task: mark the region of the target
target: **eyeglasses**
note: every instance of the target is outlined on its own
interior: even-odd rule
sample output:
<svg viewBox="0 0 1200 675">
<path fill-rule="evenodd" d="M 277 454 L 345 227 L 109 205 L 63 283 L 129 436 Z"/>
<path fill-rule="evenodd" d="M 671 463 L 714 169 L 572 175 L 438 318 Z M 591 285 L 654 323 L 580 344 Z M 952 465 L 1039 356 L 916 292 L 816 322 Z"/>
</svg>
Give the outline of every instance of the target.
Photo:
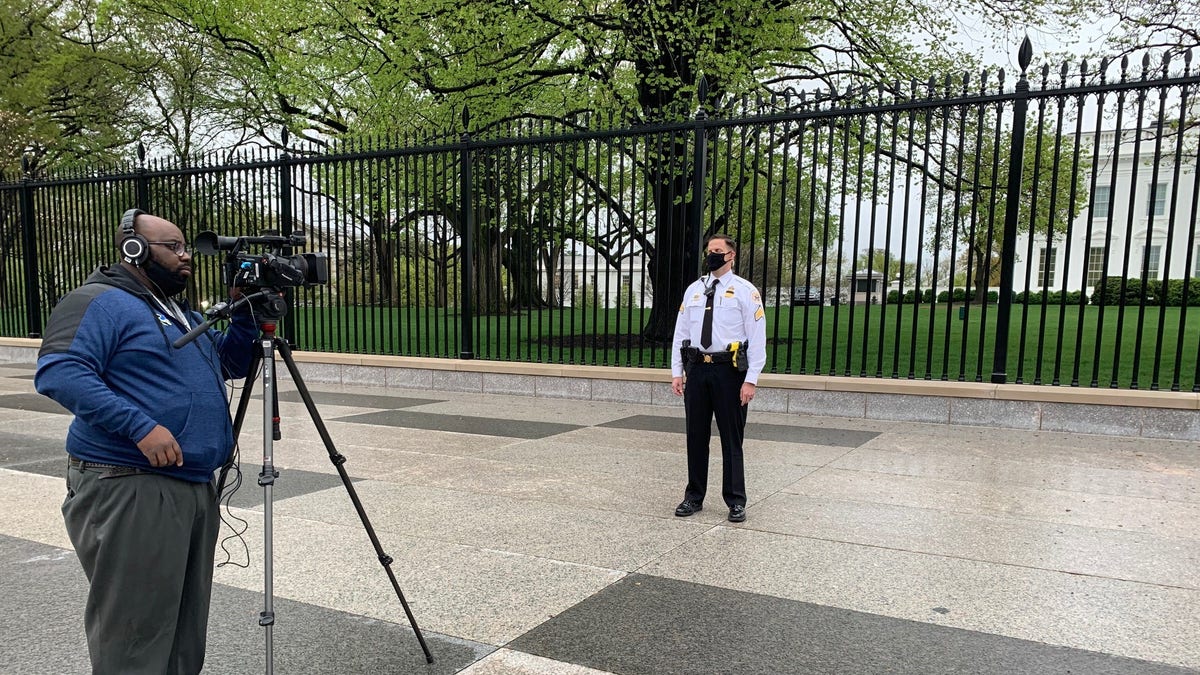
<svg viewBox="0 0 1200 675">
<path fill-rule="evenodd" d="M 191 245 L 185 243 L 180 241 L 172 240 L 174 241 L 148 241 L 147 244 L 164 246 L 170 248 L 176 255 L 181 257 L 186 254 L 190 254 L 193 250 Z"/>
</svg>

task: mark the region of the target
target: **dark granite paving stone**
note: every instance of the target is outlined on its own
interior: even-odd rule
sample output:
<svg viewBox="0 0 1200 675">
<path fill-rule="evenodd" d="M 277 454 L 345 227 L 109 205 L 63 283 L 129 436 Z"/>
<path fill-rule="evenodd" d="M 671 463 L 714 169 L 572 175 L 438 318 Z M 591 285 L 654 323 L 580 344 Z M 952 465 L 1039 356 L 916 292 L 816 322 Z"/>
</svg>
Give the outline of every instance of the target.
<svg viewBox="0 0 1200 675">
<path fill-rule="evenodd" d="M 64 414 L 72 414 L 50 398 L 37 394 L 9 394 L 0 396 L 0 408 L 23 410 L 37 412 Z"/>
<path fill-rule="evenodd" d="M 309 391 L 315 405 L 329 405 L 384 409 L 399 409 L 434 403 L 444 402 L 444 399 L 434 399 L 335 392 Z M 298 391 L 293 390 L 279 393 L 279 401 L 302 403 L 303 399 Z"/>
<path fill-rule="evenodd" d="M 750 421 L 745 428 L 745 437 L 749 439 L 856 448 L 878 436 L 878 432 L 829 428 L 819 428 L 800 426 L 766 424 Z M 685 418 L 648 415 L 636 415 L 603 423 L 596 426 L 637 430 L 685 433 Z M 716 438 L 716 427 L 714 422 L 713 429 Z"/>
<path fill-rule="evenodd" d="M 716 673 L 878 673 L 924 675 L 956 673 L 1023 675 L 1076 673 L 1094 675 L 1148 675 L 1188 673 L 1192 671 L 1163 664 L 830 607 L 649 576 L 631 575 L 521 636 L 507 646 L 512 649 L 619 674 Z"/>
<path fill-rule="evenodd" d="M 86 580 L 73 552 L 30 541 L 0 535 L 0 636 L 0 671 L 7 675 L 85 674 L 90 672 L 82 620 L 87 589 Z M 493 647 L 425 631 L 424 636 L 436 661 L 429 666 L 410 627 L 276 597 L 273 602 L 277 622 L 273 629 L 275 673 L 418 673 L 431 675 L 457 672 L 492 651 Z M 266 668 L 265 630 L 257 622 L 264 605 L 262 593 L 216 584 L 213 591 L 208 636 L 208 652 L 204 672 L 225 675 L 261 674 Z"/>
<path fill-rule="evenodd" d="M 336 421 L 343 422 L 422 429 L 526 439 L 539 439 L 579 429 L 580 425 L 508 419 L 504 419 L 406 411 L 380 411 L 335 418 Z"/>
<path fill-rule="evenodd" d="M 67 456 L 64 451 L 60 448 L 59 455 L 51 459 L 45 459 L 31 462 L 19 463 L 6 466 L 3 468 L 29 473 L 65 479 L 67 468 Z"/>
<path fill-rule="evenodd" d="M 332 488 L 345 493 L 345 487 L 338 475 L 291 469 L 282 469 L 276 468 L 279 473 L 272 487 L 272 498 L 274 502 Z M 263 505 L 265 496 L 264 489 L 258 482 L 261 465 L 243 461 L 241 465 L 242 481 L 240 488 L 231 496 L 229 504 L 234 507 L 247 508 L 258 508 Z M 227 476 L 226 487 L 226 495 L 236 478 L 232 469 Z M 280 451 L 276 447 L 273 461 L 279 461 Z M 348 495 L 344 497 L 349 500 Z"/>
<path fill-rule="evenodd" d="M 28 463 L 61 457 L 63 466 L 66 462 L 65 443 L 65 436 L 61 439 L 55 439 L 9 432 L 0 432 L 0 466 L 11 468 L 19 468 L 11 465 Z"/>
</svg>

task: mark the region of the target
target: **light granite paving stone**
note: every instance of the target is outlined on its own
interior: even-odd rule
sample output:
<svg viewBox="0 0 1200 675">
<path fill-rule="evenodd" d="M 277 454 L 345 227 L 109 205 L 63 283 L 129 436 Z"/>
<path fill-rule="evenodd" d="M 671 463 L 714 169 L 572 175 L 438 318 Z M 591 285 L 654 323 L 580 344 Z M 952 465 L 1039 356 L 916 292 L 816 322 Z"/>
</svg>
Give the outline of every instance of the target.
<svg viewBox="0 0 1200 675">
<path fill-rule="evenodd" d="M 1143 411 L 1142 424 L 1142 436 L 1150 438 L 1163 438 L 1194 441 L 1200 441 L 1200 411 L 1192 410 L 1179 410 L 1156 409 Z"/>
<path fill-rule="evenodd" d="M 1196 668 L 1200 666 L 1200 591 L 1063 573 L 754 531 L 748 528 L 717 527 L 642 568 L 641 573 L 889 616 Z"/>
<path fill-rule="evenodd" d="M 960 398 L 951 400 L 949 423 L 957 425 L 968 425 L 1035 430 L 1040 428 L 1040 406 L 1036 402 L 1014 401 L 987 399 Z"/>
<path fill-rule="evenodd" d="M 1200 503 L 1200 485 L 1195 469 L 1171 467 L 1136 469 L 1119 469 L 1098 467 L 1079 461 L 1070 464 L 1014 459 L 995 459 L 967 452 L 957 453 L 950 449 L 925 452 L 915 451 L 881 450 L 873 447 L 863 447 L 854 450 L 836 460 L 830 468 L 928 477 L 1099 494 Z"/>
<path fill-rule="evenodd" d="M 787 412 L 794 414 L 838 417 L 857 418 L 866 417 L 866 394 L 855 392 L 836 392 L 813 390 L 790 390 L 788 397 L 788 405 Z"/>
<path fill-rule="evenodd" d="M 432 389 L 436 391 L 440 390 L 470 392 L 482 392 L 482 374 L 477 372 L 455 371 L 433 371 Z"/>
<path fill-rule="evenodd" d="M 1200 547 L 1200 504 L 1006 485 L 993 482 L 987 483 L 824 468 L 787 487 L 784 491 L 808 496 L 930 509 L 966 514 L 996 515 L 1055 523 L 1188 539 Z"/>
<path fill-rule="evenodd" d="M 1130 436 L 1139 436 L 1141 432 L 1143 413 L 1142 409 L 1131 407 L 1103 407 L 1064 403 L 1055 403 L 1043 402 L 1041 406 L 1041 428 L 1047 431 Z"/>
<path fill-rule="evenodd" d="M 525 653 L 501 648 L 460 672 L 461 675 L 603 675 L 607 672 Z"/>
<path fill-rule="evenodd" d="M 596 401 L 628 403 L 647 405 L 651 404 L 652 397 L 651 393 L 652 385 L 648 382 L 644 382 L 613 380 L 593 379 L 591 383 L 591 400 Z"/>
<path fill-rule="evenodd" d="M 521 443 L 482 453 L 482 457 L 550 466 L 567 466 L 589 470 L 641 475 L 643 471 L 658 476 L 670 471 L 677 479 L 681 472 L 686 477 L 686 448 L 684 435 L 660 432 L 639 432 L 635 430 L 587 427 L 546 439 Z M 848 448 L 768 441 L 746 440 L 743 446 L 744 461 L 748 464 L 758 464 L 812 467 L 823 466 L 845 454 Z M 714 435 L 710 442 L 710 464 L 718 464 L 721 456 L 719 439 Z"/>
<path fill-rule="evenodd" d="M 897 450 L 919 454 L 953 453 L 960 456 L 1018 460 L 1033 463 L 1090 466 L 1121 469 L 1192 468 L 1200 469 L 1200 456 L 1194 443 L 1185 441 L 1155 440 L 1012 430 L 997 431 L 992 429 L 959 426 L 945 427 L 958 433 L 936 434 L 914 433 L 906 426 L 863 443 L 863 447 Z"/>
<path fill-rule="evenodd" d="M 591 380 L 586 378 L 560 377 L 537 377 L 535 383 L 535 396 L 542 398 L 557 398 L 589 400 L 591 396 Z"/>
<path fill-rule="evenodd" d="M 665 481 L 638 474 L 624 475 L 469 457 L 449 457 L 412 454 L 407 460 L 398 462 L 393 471 L 375 476 L 376 480 L 399 485 L 440 488 L 456 491 L 627 513 L 662 516 L 677 504 L 682 490 L 679 481 Z M 720 480 L 720 472 L 711 472 L 710 479 Z"/>
<path fill-rule="evenodd" d="M 535 391 L 535 382 L 537 378 L 531 375 L 496 373 L 484 373 L 482 377 L 482 387 L 484 393 L 495 394 L 505 394 L 525 396 L 533 396 Z"/>
<path fill-rule="evenodd" d="M 65 449 L 65 441 L 69 427 L 73 420 L 73 416 L 68 414 L 50 414 L 16 410 L 0 411 L 0 432 L 17 433 L 63 442 Z"/>
<path fill-rule="evenodd" d="M 888 394 L 866 394 L 866 417 L 881 420 L 947 423 L 949 418 L 950 398 L 935 396 L 924 396 L 918 397 Z"/>
<path fill-rule="evenodd" d="M 612 512 L 460 491 L 368 481 L 356 483 L 356 488 L 376 528 L 403 536 L 423 538 L 610 569 L 633 570 L 703 530 L 704 526 L 678 519 Z M 357 521 L 349 505 L 329 508 L 324 493 L 313 493 L 282 502 L 276 512 L 284 516 L 326 521 L 343 525 Z"/>
<path fill-rule="evenodd" d="M 385 381 L 387 388 L 412 389 L 430 390 L 434 389 L 433 380 L 433 375 L 435 371 L 428 369 L 402 368 L 386 368 Z"/>
<path fill-rule="evenodd" d="M 748 526 L 764 531 L 937 555 L 1195 589 L 1200 590 L 1200 543 L 1196 540 L 991 515 L 964 514 L 925 508 L 779 493 L 750 508 Z"/>
<path fill-rule="evenodd" d="M 623 456 L 612 457 L 588 447 L 566 445 L 542 451 L 539 447 L 531 458 L 523 454 L 520 447 L 513 447 L 500 461 L 472 457 L 452 458 L 414 454 L 398 459 L 393 472 L 373 476 L 376 480 L 403 485 L 437 487 L 445 489 L 658 517 L 671 516 L 682 495 L 686 481 L 686 465 L 676 462 L 666 465 L 652 457 L 634 456 L 622 450 Z M 752 461 L 745 466 L 749 499 L 751 504 L 803 477 L 811 468 L 783 467 Z M 719 461 L 711 461 L 709 468 L 710 493 L 703 521 L 719 522 L 727 514 L 720 494 L 721 468 Z M 562 460 L 553 462 L 555 454 Z"/>
<path fill-rule="evenodd" d="M 624 576 L 620 571 L 451 543 L 432 538 L 402 536 L 381 526 L 374 516 L 381 508 L 372 497 L 364 494 L 364 507 L 374 522 L 383 550 L 395 559 L 391 567 L 421 629 L 500 646 Z M 273 522 L 275 596 L 408 625 L 404 612 L 365 532 L 349 504 L 319 493 L 300 498 L 327 504 L 314 510 L 320 519 L 288 517 L 282 509 L 295 499 L 280 503 Z M 235 510 L 249 524 L 243 538 L 247 546 L 239 562 L 250 562 L 246 569 L 227 565 L 216 570 L 214 582 L 260 592 L 263 587 L 263 517 L 255 511 Z"/>
<path fill-rule="evenodd" d="M 65 477 L 52 477 L 0 468 L 0 534 L 16 537 L 66 549 L 72 549 L 62 518 L 61 506 L 66 493 Z"/>
</svg>

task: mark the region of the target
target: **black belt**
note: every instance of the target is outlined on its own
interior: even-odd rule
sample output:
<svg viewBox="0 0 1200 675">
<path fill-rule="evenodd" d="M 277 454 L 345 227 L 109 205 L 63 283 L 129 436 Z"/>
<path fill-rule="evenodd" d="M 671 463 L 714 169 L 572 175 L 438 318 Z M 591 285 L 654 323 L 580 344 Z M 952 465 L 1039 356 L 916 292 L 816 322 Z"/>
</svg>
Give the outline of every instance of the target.
<svg viewBox="0 0 1200 675">
<path fill-rule="evenodd" d="M 692 350 L 686 352 L 687 362 L 693 364 L 722 364 L 733 362 L 734 353 L 730 351 L 716 352 L 703 352 L 699 350 Z"/>
<path fill-rule="evenodd" d="M 68 463 L 70 467 L 75 468 L 81 471 L 85 471 L 90 469 L 103 471 L 114 474 L 128 474 L 145 473 L 145 470 L 140 468 L 118 465 L 85 461 L 69 455 Z"/>
</svg>

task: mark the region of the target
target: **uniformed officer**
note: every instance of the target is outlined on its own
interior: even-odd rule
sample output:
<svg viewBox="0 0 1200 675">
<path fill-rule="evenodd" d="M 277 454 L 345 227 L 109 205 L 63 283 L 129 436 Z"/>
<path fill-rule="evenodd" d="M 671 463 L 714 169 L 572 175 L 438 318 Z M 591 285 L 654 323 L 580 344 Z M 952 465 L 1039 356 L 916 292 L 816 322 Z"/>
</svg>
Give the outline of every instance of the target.
<svg viewBox="0 0 1200 675">
<path fill-rule="evenodd" d="M 751 283 L 731 272 L 736 256 L 736 243 L 729 235 L 715 234 L 706 241 L 706 268 L 710 271 L 686 288 L 675 328 L 672 353 L 672 389 L 675 394 L 684 396 L 687 436 L 688 482 L 683 500 L 674 513 L 683 518 L 700 511 L 706 494 L 711 424 L 714 414 L 721 439 L 723 464 L 723 498 L 729 509 L 728 521 L 744 522 L 746 501 L 742 444 L 748 404 L 754 398 L 758 377 L 765 364 L 766 323 L 760 294 Z"/>
</svg>

